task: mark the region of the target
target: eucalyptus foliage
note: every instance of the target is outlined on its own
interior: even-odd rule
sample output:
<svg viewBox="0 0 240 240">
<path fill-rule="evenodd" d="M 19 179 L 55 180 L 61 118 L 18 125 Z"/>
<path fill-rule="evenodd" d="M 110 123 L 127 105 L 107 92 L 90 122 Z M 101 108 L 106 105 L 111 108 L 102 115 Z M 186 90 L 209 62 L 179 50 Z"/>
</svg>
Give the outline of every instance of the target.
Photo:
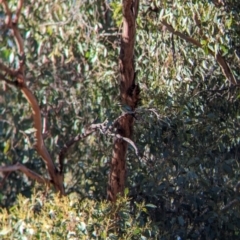
<svg viewBox="0 0 240 240">
<path fill-rule="evenodd" d="M 239 16 L 240 7 L 238 1 L 159 1 L 141 1 L 137 24 L 136 51 L 137 80 L 141 90 L 141 104 L 135 112 L 134 142 L 138 150 L 137 156 L 133 146 L 129 145 L 127 182 L 130 200 L 126 200 L 130 210 L 128 214 L 132 219 L 137 205 L 144 202 L 149 205 L 147 213 L 141 213 L 140 223 L 148 224 L 157 239 L 238 239 L 240 234 L 239 189 L 239 165 L 240 107 L 238 86 L 230 83 L 216 59 L 216 55 L 220 54 L 224 58 L 237 82 L 239 81 L 239 51 L 240 47 Z M 21 30 L 25 37 L 26 58 L 28 83 L 40 102 L 43 115 L 47 120 L 46 144 L 55 159 L 60 149 L 69 138 L 82 131 L 86 125 L 108 119 L 110 125 L 122 112 L 118 97 L 118 63 L 119 31 L 121 24 L 121 3 L 117 1 L 26 1 L 22 15 Z M 97 209 L 101 209 L 98 200 L 105 200 L 107 177 L 112 149 L 112 138 L 99 132 L 74 146 L 68 154 L 65 163 L 65 182 L 68 193 L 77 192 L 79 199 L 91 198 Z M 18 161 L 41 173 L 46 173 L 43 164 L 33 149 L 31 110 L 20 93 L 8 86 L 7 92 L 0 86 L 0 155 L 1 163 L 10 164 Z M 33 183 L 19 173 L 13 173 L 5 180 L 0 197 L 2 206 L 13 203 L 18 192 L 30 197 Z M 10 34 L 1 29 L 0 58 L 12 66 L 17 63 L 18 57 Z M 169 31 L 165 24 L 170 25 L 173 29 L 199 42 L 199 47 Z M 4 14 L 0 8 L 0 18 Z"/>
</svg>

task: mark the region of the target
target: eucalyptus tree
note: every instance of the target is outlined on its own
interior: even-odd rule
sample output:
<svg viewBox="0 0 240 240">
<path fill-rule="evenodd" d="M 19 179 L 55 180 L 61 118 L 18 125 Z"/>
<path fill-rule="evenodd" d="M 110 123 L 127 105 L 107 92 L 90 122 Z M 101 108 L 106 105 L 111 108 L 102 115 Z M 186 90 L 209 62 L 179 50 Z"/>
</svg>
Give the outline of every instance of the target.
<svg viewBox="0 0 240 240">
<path fill-rule="evenodd" d="M 63 176 L 65 172 L 65 183 L 66 193 L 74 191 L 84 195 L 91 195 L 92 191 L 96 191 L 96 196 L 106 197 L 108 161 L 111 155 L 111 146 L 112 136 L 105 137 L 102 131 L 85 140 L 85 138 L 99 129 L 100 125 L 106 127 L 106 119 L 118 117 L 115 109 L 119 108 L 118 101 L 115 97 L 118 90 L 117 79 L 113 76 L 117 76 L 117 47 L 118 31 L 110 17 L 110 5 L 104 2 L 76 1 L 70 2 L 1 1 L 1 78 L 2 82 L 1 93 L 1 157 L 2 164 L 1 169 L 3 180 L 3 186 L 2 202 L 15 197 L 15 195 L 20 189 L 28 195 L 33 184 L 29 179 L 13 172 L 18 169 L 37 181 L 48 185 L 52 183 L 64 195 Z M 104 181 L 96 190 L 96 184 L 99 180 L 90 179 L 90 174 Z M 50 179 L 46 176 L 45 163 L 50 175 Z M 53 179 L 55 175 L 61 176 L 58 181 Z M 44 160 L 45 164 L 40 160 L 39 155 Z M 67 150 L 71 153 L 66 156 Z M 25 94 L 20 94 L 19 89 Z"/>
<path fill-rule="evenodd" d="M 125 10 L 120 1 L 103 1 L 43 2 L 29 1 L 23 6 L 19 31 L 25 41 L 25 61 L 27 85 L 37 98 L 43 118 L 43 139 L 57 169 L 62 169 L 57 162 L 63 155 L 66 193 L 77 192 L 81 198 L 86 197 L 97 199 L 105 199 L 108 180 L 110 184 L 108 198 L 114 200 L 117 193 L 125 190 L 131 198 L 131 212 L 134 216 L 136 206 L 143 201 L 148 203 L 148 210 L 141 218 L 155 223 L 162 239 L 173 239 L 179 237 L 186 239 L 228 239 L 239 237 L 239 98 L 239 1 L 141 1 L 138 13 L 133 6 L 130 13 L 136 17 L 136 33 L 134 63 L 131 67 L 130 82 L 135 84 L 131 89 L 137 93 L 138 84 L 141 90 L 141 100 L 137 106 L 125 100 L 124 91 L 119 93 L 119 80 L 124 82 L 124 72 L 119 72 L 118 60 L 119 54 L 121 67 L 123 53 L 118 51 L 124 47 L 121 42 L 121 28 L 127 23 L 122 21 L 122 14 Z M 32 126 L 31 110 L 21 94 L 5 84 L 1 90 L 1 132 L 0 139 L 2 151 L 1 159 L 5 166 L 14 164 L 18 161 L 44 176 L 44 166 L 31 145 L 35 131 Z M 1 58 L 7 67 L 15 68 L 22 58 L 15 49 L 11 33 L 2 27 Z M 11 195 L 15 188 L 29 189 L 32 183 L 25 178 L 13 173 L 5 182 L 3 198 Z M 112 145 L 124 147 L 124 154 L 121 158 L 121 164 L 116 167 L 108 163 L 116 161 L 112 156 Z M 122 117 L 134 122 L 134 133 L 132 139 L 122 129 Z M 14 1 L 9 1 L 9 9 L 14 10 Z M 82 140 L 68 148 L 76 140 Z M 1 15 L 4 20 L 5 16 L 2 10 Z M 114 154 L 119 150 L 115 147 Z"/>
<path fill-rule="evenodd" d="M 21 171 L 29 177 L 48 186 L 52 184 L 61 195 L 65 194 L 63 181 L 64 175 L 64 165 L 69 178 L 75 178 L 77 174 L 72 174 L 70 169 L 80 171 L 76 161 L 68 161 L 64 164 L 67 151 L 76 143 L 92 134 L 98 130 L 109 138 L 115 137 L 114 147 L 108 186 L 108 198 L 115 202 L 118 193 L 123 194 L 125 185 L 126 159 L 127 146 L 131 139 L 134 117 L 131 112 L 135 111 L 139 97 L 139 88 L 135 81 L 134 60 L 135 21 L 138 10 L 138 2 L 123 2 L 123 29 L 120 54 L 120 105 L 129 110 L 113 121 L 103 114 L 108 111 L 105 106 L 113 108 L 117 101 L 110 101 L 112 93 L 117 92 L 119 84 L 106 82 L 108 77 L 112 81 L 119 81 L 112 78 L 118 57 L 112 58 L 113 51 L 111 47 L 115 43 L 117 28 L 113 31 L 111 28 L 113 23 L 109 18 L 109 12 L 110 6 L 106 3 L 98 3 L 94 7 L 88 2 L 75 2 L 61 3 L 57 2 L 48 3 L 24 1 L 12 2 L 2 1 L 3 13 L 3 33 L 1 69 L 3 73 L 1 77 L 5 84 L 14 86 L 21 91 L 28 102 L 33 116 L 33 126 L 30 125 L 30 114 L 22 136 L 16 136 L 16 132 L 24 126 L 20 124 L 14 124 L 5 128 L 6 121 L 1 122 L 9 135 L 3 139 L 3 150 L 6 160 L 6 164 L 0 168 L 7 178 L 10 172 Z M 34 149 L 42 159 L 47 169 L 49 178 L 31 170 L 21 163 L 31 162 L 40 164 Z M 13 118 L 18 122 L 26 121 L 27 106 L 22 98 L 24 108 L 20 107 L 20 114 L 13 114 Z M 16 109 L 3 96 L 4 109 Z M 19 156 L 15 153 L 19 145 L 28 151 Z M 78 188 L 79 178 L 74 183 L 69 179 L 69 188 Z M 103 123 L 93 123 L 96 116 Z M 89 151 L 89 145 L 83 150 L 81 145 L 80 152 Z M 11 159 L 14 164 L 7 164 L 7 159 Z M 84 159 L 80 159 L 79 163 L 84 165 Z M 99 144 L 95 143 L 97 148 L 103 148 Z M 87 186 L 86 193 L 92 192 Z M 9 91 L 4 84 L 4 92 Z M 94 153 L 85 154 L 88 158 Z M 95 17 L 90 20 L 93 12 Z M 87 11 L 87 16 L 81 13 Z M 79 13 L 75 9 L 81 9 Z M 107 100 L 107 104 L 101 103 Z M 49 17 L 46 22 L 45 16 Z M 46 141 L 48 147 L 44 146 Z M 10 99 L 15 104 L 14 99 Z M 28 141 L 24 141 L 27 136 Z M 31 152 L 30 157 L 27 152 Z M 100 104 L 97 108 L 96 103 Z M 92 142 L 91 138 L 88 142 Z"/>
</svg>

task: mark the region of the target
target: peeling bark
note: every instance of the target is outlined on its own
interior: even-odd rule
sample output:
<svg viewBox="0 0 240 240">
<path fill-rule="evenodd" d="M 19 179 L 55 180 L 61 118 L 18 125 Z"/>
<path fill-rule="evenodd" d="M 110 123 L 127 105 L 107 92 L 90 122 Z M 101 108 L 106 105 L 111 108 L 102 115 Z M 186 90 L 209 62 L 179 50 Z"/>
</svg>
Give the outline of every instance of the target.
<svg viewBox="0 0 240 240">
<path fill-rule="evenodd" d="M 119 60 L 119 68 L 121 76 L 120 79 L 120 90 L 121 104 L 131 110 L 133 113 L 135 109 L 139 100 L 139 95 L 140 91 L 138 86 L 135 82 L 134 50 L 136 27 L 136 21 L 138 10 L 139 0 L 123 0 L 122 4 L 123 6 L 123 25 L 121 41 L 121 46 Z M 109 180 L 107 195 L 109 200 L 115 202 L 118 194 L 123 194 L 125 185 L 126 171 L 126 158 L 128 143 L 119 137 L 114 140 L 113 155 L 111 161 Z M 127 114 L 119 119 L 115 126 L 117 130 L 117 134 L 121 135 L 122 137 L 131 139 L 133 128 L 134 119 L 132 114 Z"/>
</svg>

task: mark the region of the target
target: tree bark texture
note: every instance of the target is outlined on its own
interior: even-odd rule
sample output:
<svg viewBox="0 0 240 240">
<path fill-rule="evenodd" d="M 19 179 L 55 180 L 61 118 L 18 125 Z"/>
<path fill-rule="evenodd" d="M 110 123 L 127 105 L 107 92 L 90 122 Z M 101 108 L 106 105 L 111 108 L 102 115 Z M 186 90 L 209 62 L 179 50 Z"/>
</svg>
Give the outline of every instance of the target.
<svg viewBox="0 0 240 240">
<path fill-rule="evenodd" d="M 138 12 L 139 0 L 123 0 L 122 4 L 123 6 L 123 26 L 121 40 L 121 46 L 119 59 L 120 81 L 120 89 L 121 105 L 130 111 L 119 118 L 116 124 L 117 133 L 123 137 L 131 139 L 132 134 L 133 130 L 134 116 L 129 112 L 134 112 L 136 107 L 139 100 L 139 95 L 140 91 L 138 86 L 135 82 L 134 52 L 135 37 L 136 29 L 136 20 Z M 126 171 L 126 156 L 127 152 L 128 144 L 125 140 L 117 137 L 114 141 L 113 151 L 113 155 L 111 160 L 109 180 L 107 195 L 109 200 L 115 202 L 118 194 L 124 194 Z"/>
</svg>

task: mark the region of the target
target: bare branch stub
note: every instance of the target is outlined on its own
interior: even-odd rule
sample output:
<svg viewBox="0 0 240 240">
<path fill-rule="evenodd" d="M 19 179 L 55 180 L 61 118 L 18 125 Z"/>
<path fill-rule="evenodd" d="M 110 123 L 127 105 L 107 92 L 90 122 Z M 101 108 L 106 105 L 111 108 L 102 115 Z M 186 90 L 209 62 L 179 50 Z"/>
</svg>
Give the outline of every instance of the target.
<svg viewBox="0 0 240 240">
<path fill-rule="evenodd" d="M 3 80 L 7 83 L 15 86 L 20 89 L 24 96 L 27 100 L 32 109 L 34 128 L 36 129 L 35 133 L 36 143 L 36 149 L 38 153 L 41 157 L 45 163 L 52 183 L 57 191 L 62 195 L 64 195 L 63 178 L 63 174 L 59 172 L 52 159 L 44 143 L 42 133 L 42 129 L 41 112 L 36 98 L 30 89 L 26 86 L 25 69 L 24 42 L 19 30 L 18 25 L 20 17 L 23 4 L 23 0 L 18 1 L 17 9 L 13 19 L 13 15 L 9 8 L 6 0 L 0 0 L 0 4 L 2 4 L 4 10 L 6 15 L 5 22 L 6 27 L 12 30 L 15 43 L 17 47 L 18 53 L 21 59 L 20 58 L 18 69 L 14 70 L 6 66 L 4 63 L 0 62 L 0 70 L 6 74 L 0 74 L 0 80 Z M 19 170 L 23 172 L 28 176 L 36 180 L 41 180 L 38 178 L 36 178 L 32 171 L 28 170 L 22 165 L 14 165 L 7 168 L 0 168 L 0 171 L 4 171 L 11 170 L 9 171 Z M 6 76 L 16 79 L 16 81 L 11 82 Z"/>
</svg>

